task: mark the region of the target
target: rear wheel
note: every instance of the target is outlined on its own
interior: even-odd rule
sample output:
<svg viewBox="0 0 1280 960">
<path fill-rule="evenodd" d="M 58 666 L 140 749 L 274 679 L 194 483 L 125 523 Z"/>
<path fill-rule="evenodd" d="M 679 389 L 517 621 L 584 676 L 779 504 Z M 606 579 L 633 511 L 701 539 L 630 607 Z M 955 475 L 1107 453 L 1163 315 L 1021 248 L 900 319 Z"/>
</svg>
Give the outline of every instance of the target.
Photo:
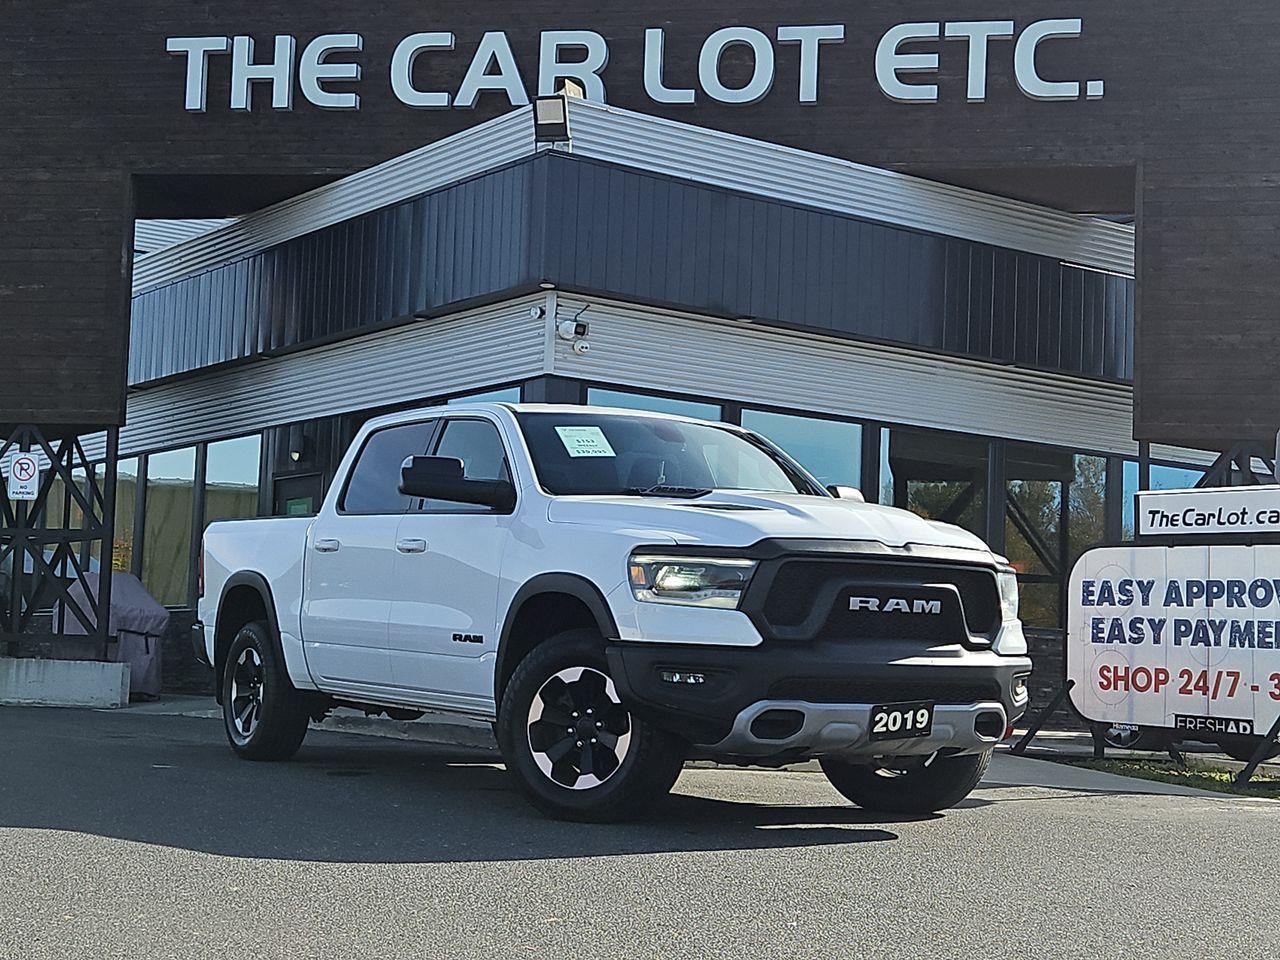
<svg viewBox="0 0 1280 960">
<path fill-rule="evenodd" d="M 243 626 L 234 638 L 226 659 L 221 680 L 225 728 L 230 745 L 240 757 L 252 760 L 280 760 L 289 758 L 297 752 L 307 731 L 310 710 L 306 698 L 292 686 L 280 655 L 265 623 L 254 621 Z"/>
<path fill-rule="evenodd" d="M 528 800 L 546 814 L 561 819 L 588 821 L 614 821 L 629 818 L 671 790 L 683 764 L 683 747 L 676 738 L 643 722 L 623 705 L 610 675 L 600 635 L 586 629 L 561 633 L 535 648 L 517 667 L 504 693 L 497 726 L 498 738 L 507 765 Z"/>
<path fill-rule="evenodd" d="M 835 757 L 820 758 L 820 765 L 834 788 L 854 804 L 871 811 L 889 813 L 931 813 L 952 807 L 968 796 L 981 780 L 991 758 L 990 750 L 978 754 L 944 757 L 936 756 L 924 764 L 915 758 L 885 759 L 877 764 L 858 764 Z"/>
</svg>

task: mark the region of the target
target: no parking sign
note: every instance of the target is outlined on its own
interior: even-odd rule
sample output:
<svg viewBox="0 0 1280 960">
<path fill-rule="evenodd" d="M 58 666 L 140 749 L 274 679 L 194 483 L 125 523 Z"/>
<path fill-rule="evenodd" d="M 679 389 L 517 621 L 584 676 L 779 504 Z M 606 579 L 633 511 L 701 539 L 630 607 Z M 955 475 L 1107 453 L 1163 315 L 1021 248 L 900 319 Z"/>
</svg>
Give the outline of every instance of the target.
<svg viewBox="0 0 1280 960">
<path fill-rule="evenodd" d="M 39 461 L 33 453 L 19 453 L 10 460 L 7 491 L 10 501 L 35 501 L 39 486 Z"/>
</svg>

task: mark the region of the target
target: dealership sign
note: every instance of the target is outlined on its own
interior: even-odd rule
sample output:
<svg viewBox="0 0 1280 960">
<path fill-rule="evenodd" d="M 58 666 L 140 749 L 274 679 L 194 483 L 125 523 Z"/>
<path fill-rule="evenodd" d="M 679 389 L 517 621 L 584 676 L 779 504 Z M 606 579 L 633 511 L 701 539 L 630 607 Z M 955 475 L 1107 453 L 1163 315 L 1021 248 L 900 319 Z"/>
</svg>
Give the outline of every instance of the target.
<svg viewBox="0 0 1280 960">
<path fill-rule="evenodd" d="M 1266 734 L 1280 714 L 1280 546 L 1205 545 L 1201 546 L 1134 546 L 1101 548 L 1085 552 L 1073 570 L 1069 585 L 1067 663 L 1073 703 L 1083 716 L 1092 721 L 1178 729 L 1217 735 Z"/>
<path fill-rule="evenodd" d="M 313 106 L 334 110 L 360 110 L 361 91 L 370 81 L 387 85 L 400 104 L 417 109 L 471 109 L 487 94 L 513 106 L 527 105 L 530 80 L 540 96 L 554 93 L 569 79 L 582 87 L 588 99 L 605 102 L 610 43 L 603 34 L 589 29 L 540 31 L 537 64 L 518 62 L 507 32 L 497 29 L 469 39 L 478 44 L 467 68 L 449 89 L 420 87 L 413 71 L 420 60 L 453 50 L 461 38 L 447 30 L 411 33 L 380 54 L 380 63 L 390 56 L 389 75 L 375 79 L 364 76 L 365 37 L 358 33 L 331 33 L 309 38 L 276 34 L 269 50 L 257 50 L 252 36 L 171 37 L 165 42 L 168 53 L 185 60 L 184 106 L 190 112 L 206 111 L 211 71 L 222 68 L 229 76 L 230 110 L 293 110 L 296 88 Z M 767 32 L 748 25 L 726 26 L 702 38 L 696 64 L 679 76 L 667 61 L 668 31 L 658 27 L 643 29 L 643 89 L 649 100 L 659 104 L 693 104 L 702 99 L 727 104 L 752 104 L 764 98 L 780 82 L 803 105 L 819 102 L 822 66 L 827 57 L 838 57 L 847 35 L 844 23 L 782 25 Z M 1085 30 L 1079 17 L 1017 24 L 1012 20 L 917 22 L 895 25 L 879 36 L 873 61 L 863 65 L 887 98 L 909 104 L 939 101 L 939 50 L 942 43 L 963 43 L 967 49 L 965 95 L 970 102 L 986 101 L 991 47 L 1003 43 L 1012 44 L 1014 81 L 1024 97 L 1045 102 L 1103 98 L 1104 80 L 1042 76 L 1037 56 L 1045 41 L 1079 40 Z M 742 48 L 750 64 L 748 78 L 728 80 L 722 72 L 722 59 L 733 48 Z M 779 76 L 775 52 L 783 45 L 798 49 L 798 76 Z"/>
<path fill-rule="evenodd" d="M 1174 491 L 1142 491 L 1137 494 L 1136 518 L 1138 536 L 1175 536 L 1241 535 L 1264 537 L 1280 535 L 1280 485 L 1227 488 L 1214 488 Z"/>
</svg>

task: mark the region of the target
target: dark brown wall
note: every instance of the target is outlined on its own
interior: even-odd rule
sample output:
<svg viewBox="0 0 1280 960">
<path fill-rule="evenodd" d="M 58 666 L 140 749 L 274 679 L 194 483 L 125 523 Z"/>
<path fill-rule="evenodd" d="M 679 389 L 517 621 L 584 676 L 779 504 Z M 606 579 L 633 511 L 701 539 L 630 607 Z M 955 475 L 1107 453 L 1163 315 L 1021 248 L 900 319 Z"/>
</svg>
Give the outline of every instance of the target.
<svg viewBox="0 0 1280 960">
<path fill-rule="evenodd" d="M 420 85 L 456 88 L 484 29 L 508 30 L 530 89 L 535 85 L 539 29 L 594 28 L 609 37 L 608 97 L 620 105 L 875 164 L 978 183 L 984 170 L 1046 168 L 1046 196 L 1078 209 L 1114 206 L 1128 167 L 1136 170 L 1140 224 L 1137 436 L 1215 446 L 1229 439 L 1270 436 L 1280 424 L 1280 398 L 1271 385 L 1280 333 L 1280 101 L 1274 82 L 1280 70 L 1280 6 L 1271 0 L 1206 5 L 1202 0 L 863 0 L 809 0 L 784 6 L 759 0 L 709 0 L 700 4 L 527 0 L 517 3 L 391 1 L 363 8 L 327 0 L 243 0 L 190 4 L 143 0 L 35 4 L 4 0 L 0 55 L 0 319 L 5 376 L 0 382 L 0 420 L 108 423 L 121 416 L 131 198 L 136 188 L 144 214 L 224 213 L 303 184 L 358 169 L 508 109 L 504 98 L 489 93 L 476 111 L 414 111 L 395 101 L 386 78 L 393 44 L 411 31 L 448 29 L 459 34 L 456 52 L 423 56 Z M 1086 37 L 1045 46 L 1041 70 L 1055 79 L 1106 80 L 1105 99 L 1044 104 L 1022 97 L 1011 80 L 1012 43 L 993 43 L 987 103 L 969 104 L 964 97 L 965 43 L 943 43 L 939 104 L 901 104 L 884 99 L 875 85 L 872 54 L 886 27 L 909 20 L 1013 19 L 1018 22 L 1082 16 Z M 164 53 L 165 37 L 251 33 L 264 57 L 276 32 L 296 35 L 300 46 L 319 33 L 346 30 L 365 35 L 361 111 L 322 112 L 297 95 L 294 112 L 227 110 L 228 58 L 215 58 L 207 114 L 182 111 L 183 61 Z M 786 24 L 844 22 L 846 43 L 824 48 L 819 105 L 796 103 L 797 48 L 778 46 L 778 80 L 766 100 L 751 106 L 658 107 L 644 96 L 640 70 L 644 27 L 667 27 L 669 83 L 690 86 L 700 40 L 718 26 L 743 23 L 773 33 L 783 8 Z M 184 212 L 173 182 L 148 179 L 177 175 L 221 178 Z M 1010 192 L 1026 194 L 1026 176 L 1010 177 Z"/>
</svg>

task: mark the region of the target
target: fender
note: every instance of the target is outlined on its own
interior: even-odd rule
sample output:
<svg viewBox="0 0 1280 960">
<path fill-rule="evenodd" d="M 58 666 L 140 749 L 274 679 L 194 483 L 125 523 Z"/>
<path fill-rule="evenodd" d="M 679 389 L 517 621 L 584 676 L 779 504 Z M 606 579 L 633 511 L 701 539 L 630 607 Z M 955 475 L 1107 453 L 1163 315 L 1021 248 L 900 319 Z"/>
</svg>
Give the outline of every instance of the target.
<svg viewBox="0 0 1280 960">
<path fill-rule="evenodd" d="M 509 648 L 508 641 L 511 628 L 522 606 L 531 599 L 540 595 L 555 593 L 570 595 L 582 602 L 591 613 L 602 636 L 608 640 L 616 639 L 620 633 L 604 595 L 592 581 L 580 575 L 565 573 L 544 573 L 531 578 L 516 592 L 505 616 L 499 638 L 495 668 L 495 698 L 498 679 L 504 675 L 504 661 Z"/>
</svg>

